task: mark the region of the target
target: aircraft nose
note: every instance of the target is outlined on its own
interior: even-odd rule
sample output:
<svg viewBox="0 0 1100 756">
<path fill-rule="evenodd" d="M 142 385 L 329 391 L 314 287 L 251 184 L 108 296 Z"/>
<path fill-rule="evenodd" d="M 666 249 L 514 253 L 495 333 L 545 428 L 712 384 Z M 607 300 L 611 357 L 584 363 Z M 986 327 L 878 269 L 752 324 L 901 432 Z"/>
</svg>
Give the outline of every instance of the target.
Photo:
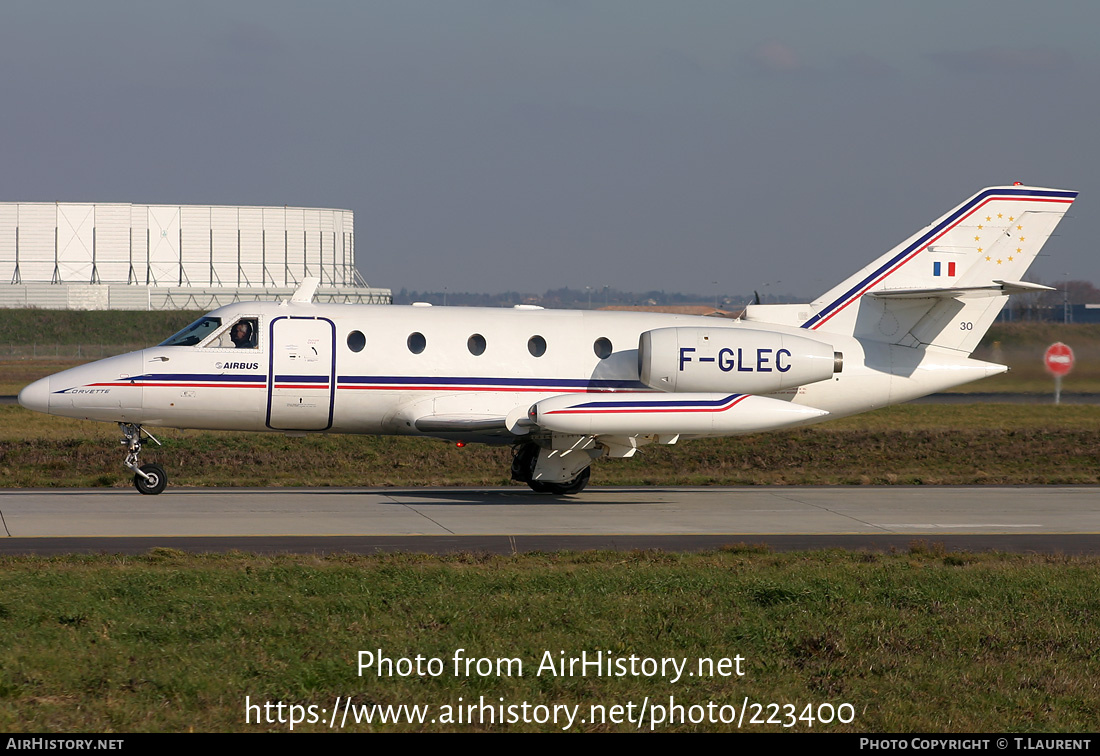
<svg viewBox="0 0 1100 756">
<path fill-rule="evenodd" d="M 50 385 L 49 377 L 38 380 L 28 385 L 21 390 L 18 396 L 18 401 L 20 405 L 28 409 L 45 413 L 49 413 Z"/>
</svg>

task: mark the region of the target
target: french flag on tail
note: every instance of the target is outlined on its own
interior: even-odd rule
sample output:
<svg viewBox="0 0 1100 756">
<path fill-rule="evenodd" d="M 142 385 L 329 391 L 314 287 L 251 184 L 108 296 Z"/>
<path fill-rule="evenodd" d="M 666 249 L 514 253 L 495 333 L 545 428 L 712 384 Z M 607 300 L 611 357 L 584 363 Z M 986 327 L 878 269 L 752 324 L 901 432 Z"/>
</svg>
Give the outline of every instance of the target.
<svg viewBox="0 0 1100 756">
<path fill-rule="evenodd" d="M 946 274 L 947 277 L 954 277 L 956 274 L 956 262 L 949 262 L 945 265 L 939 261 L 933 261 L 933 275 L 937 277 Z"/>
</svg>

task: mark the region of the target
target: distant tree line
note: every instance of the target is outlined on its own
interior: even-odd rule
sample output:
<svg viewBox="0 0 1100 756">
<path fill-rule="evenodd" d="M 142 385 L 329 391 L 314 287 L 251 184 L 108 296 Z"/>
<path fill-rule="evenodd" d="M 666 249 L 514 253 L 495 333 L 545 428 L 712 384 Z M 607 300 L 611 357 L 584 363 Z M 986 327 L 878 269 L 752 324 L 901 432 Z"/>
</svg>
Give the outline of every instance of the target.
<svg viewBox="0 0 1100 756">
<path fill-rule="evenodd" d="M 566 287 L 548 290 L 542 294 L 511 291 L 500 293 L 479 293 L 448 291 L 421 291 L 402 289 L 393 295 L 393 304 L 410 304 L 414 302 L 427 302 L 435 305 L 509 307 L 519 304 L 525 304 L 564 309 L 596 309 L 607 306 L 709 305 L 724 309 L 740 308 L 755 301 L 755 293 L 710 295 L 652 290 L 644 292 L 630 292 L 608 287 L 576 289 Z M 762 294 L 759 301 L 772 304 L 803 301 L 788 295 Z"/>
<path fill-rule="evenodd" d="M 420 291 L 403 288 L 392 297 L 395 304 L 410 304 L 414 302 L 427 302 L 435 305 L 505 307 L 524 304 L 563 309 L 596 309 L 607 306 L 644 306 L 705 305 L 735 311 L 758 300 L 756 292 L 712 295 L 654 290 L 643 292 L 624 291 L 610 287 L 572 288 L 549 289 L 542 294 L 528 292 L 478 293 L 451 291 Z M 1006 321 L 1080 321 L 1086 317 L 1100 319 L 1100 311 L 1092 310 L 1085 316 L 1084 305 L 1100 304 L 1100 290 L 1089 281 L 1069 280 L 1050 283 L 1056 290 L 1013 295 L 1000 317 Z M 765 293 L 759 295 L 759 302 L 766 304 L 776 304 L 805 302 L 805 298 L 784 294 Z"/>
<path fill-rule="evenodd" d="M 1044 284 L 1053 287 L 1055 291 L 1043 291 L 1014 295 L 1001 313 L 1001 319 L 1007 321 L 1061 321 L 1078 322 L 1087 319 L 1100 319 L 1100 310 L 1085 311 L 1085 305 L 1100 305 L 1100 291 L 1090 281 L 1074 280 L 1050 282 Z M 1035 279 L 1031 280 L 1035 283 L 1045 283 Z"/>
</svg>

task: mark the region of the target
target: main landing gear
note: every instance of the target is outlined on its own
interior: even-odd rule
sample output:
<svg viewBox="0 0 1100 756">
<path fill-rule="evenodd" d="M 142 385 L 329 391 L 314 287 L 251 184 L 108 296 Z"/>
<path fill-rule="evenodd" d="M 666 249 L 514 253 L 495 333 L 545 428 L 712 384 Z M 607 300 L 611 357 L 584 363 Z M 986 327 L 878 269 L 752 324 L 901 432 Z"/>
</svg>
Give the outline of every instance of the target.
<svg viewBox="0 0 1100 756">
<path fill-rule="evenodd" d="M 534 443 L 526 443 L 517 447 L 514 454 L 511 469 L 512 480 L 526 483 L 535 493 L 547 493 L 555 495 L 568 495 L 580 493 L 589 482 L 591 471 L 590 467 L 591 457 L 582 452 L 576 459 L 585 466 L 573 476 L 560 481 L 549 481 L 542 479 L 556 472 L 561 475 L 562 465 L 557 465 L 552 473 L 546 459 L 551 453 Z M 544 459 L 540 466 L 540 454 Z"/>
<path fill-rule="evenodd" d="M 123 435 L 120 443 L 128 447 L 128 453 L 124 462 L 125 467 L 134 472 L 134 486 L 141 494 L 154 495 L 161 493 L 167 487 L 167 476 L 165 470 L 157 464 L 147 464 L 138 466 L 139 456 L 141 448 L 141 434 L 144 433 L 158 445 L 161 443 L 150 433 L 139 425 L 131 423 L 118 423 Z"/>
</svg>

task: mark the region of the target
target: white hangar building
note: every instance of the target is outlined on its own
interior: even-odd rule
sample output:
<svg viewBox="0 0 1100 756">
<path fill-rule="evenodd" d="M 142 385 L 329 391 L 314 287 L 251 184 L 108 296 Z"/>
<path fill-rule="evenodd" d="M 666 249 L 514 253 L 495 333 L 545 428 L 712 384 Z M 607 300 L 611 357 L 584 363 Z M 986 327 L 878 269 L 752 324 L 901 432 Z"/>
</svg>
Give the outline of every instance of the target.
<svg viewBox="0 0 1100 756">
<path fill-rule="evenodd" d="M 288 207 L 9 202 L 0 204 L 0 308 L 160 310 L 165 309 L 207 310 L 236 301 L 277 299 L 293 292 L 303 277 L 320 277 L 315 302 L 390 303 L 390 289 L 369 287 L 355 268 L 353 212 L 339 209 Z"/>
</svg>

